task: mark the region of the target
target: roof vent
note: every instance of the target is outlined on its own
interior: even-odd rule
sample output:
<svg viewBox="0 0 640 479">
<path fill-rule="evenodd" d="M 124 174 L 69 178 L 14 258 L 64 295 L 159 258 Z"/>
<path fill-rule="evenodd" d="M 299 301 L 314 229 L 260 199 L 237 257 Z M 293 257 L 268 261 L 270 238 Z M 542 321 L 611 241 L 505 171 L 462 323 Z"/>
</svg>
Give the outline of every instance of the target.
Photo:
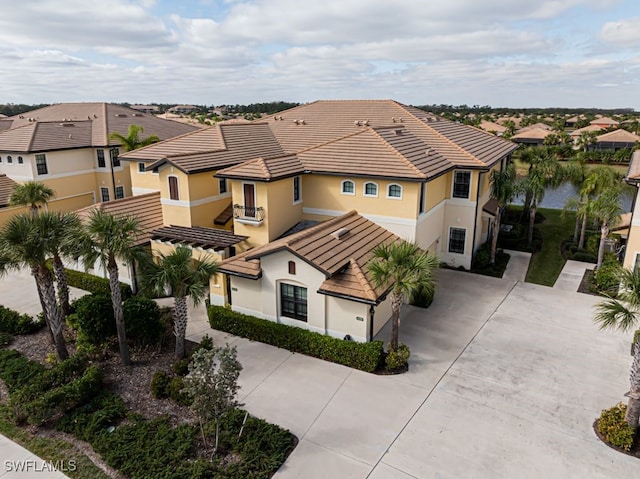
<svg viewBox="0 0 640 479">
<path fill-rule="evenodd" d="M 73 123 L 60 123 L 59 126 L 66 127 L 73 127 L 76 125 Z"/>
<path fill-rule="evenodd" d="M 332 237 L 339 240 L 343 238 L 350 230 L 348 228 L 344 227 L 337 230 L 332 233 L 331 234 Z"/>
<path fill-rule="evenodd" d="M 370 122 L 368 119 L 363 122 L 363 123 L 365 126 L 369 126 Z"/>
<path fill-rule="evenodd" d="M 116 113 L 115 116 L 118 117 L 122 117 L 120 118 L 127 117 L 127 115 L 122 113 Z"/>
<path fill-rule="evenodd" d="M 403 123 L 403 119 L 402 117 L 398 117 L 398 122 Z"/>
<path fill-rule="evenodd" d="M 93 118 L 97 118 L 99 117 L 95 114 L 93 114 Z"/>
<path fill-rule="evenodd" d="M 73 138 L 72 134 L 69 134 L 68 137 L 68 139 L 72 139 Z"/>
<path fill-rule="evenodd" d="M 395 129 L 394 132 L 396 136 L 402 136 L 403 134 L 403 130 L 401 129 Z"/>
<path fill-rule="evenodd" d="M 362 124 L 360 120 L 356 120 L 355 122 L 354 120 L 354 125 L 357 126 L 361 126 L 361 124 Z"/>
</svg>

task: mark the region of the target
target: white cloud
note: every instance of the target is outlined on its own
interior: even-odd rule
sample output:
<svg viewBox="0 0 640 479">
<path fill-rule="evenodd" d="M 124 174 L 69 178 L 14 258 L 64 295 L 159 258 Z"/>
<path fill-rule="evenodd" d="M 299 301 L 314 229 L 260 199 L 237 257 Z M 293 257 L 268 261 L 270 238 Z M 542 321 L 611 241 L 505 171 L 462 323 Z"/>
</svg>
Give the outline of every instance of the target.
<svg viewBox="0 0 640 479">
<path fill-rule="evenodd" d="M 617 21 L 605 23 L 600 31 L 599 36 L 603 41 L 622 47 L 631 47 L 640 46 L 640 16 Z"/>
</svg>

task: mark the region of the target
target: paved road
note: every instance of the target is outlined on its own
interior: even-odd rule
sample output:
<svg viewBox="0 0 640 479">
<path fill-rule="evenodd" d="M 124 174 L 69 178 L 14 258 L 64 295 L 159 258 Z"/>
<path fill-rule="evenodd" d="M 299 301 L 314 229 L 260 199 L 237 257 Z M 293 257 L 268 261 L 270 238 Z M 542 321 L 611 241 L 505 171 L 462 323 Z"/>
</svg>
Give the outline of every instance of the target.
<svg viewBox="0 0 640 479">
<path fill-rule="evenodd" d="M 435 301 L 428 310 L 406 307 L 401 328 L 401 340 L 412 348 L 411 371 L 399 376 L 376 376 L 210 330 L 201 308 L 193 312 L 188 335 L 195 340 L 208 332 L 218 344 L 226 341 L 237 345 L 244 369 L 241 375 L 241 399 L 251 413 L 288 428 L 300 438 L 300 444 L 275 476 L 280 479 L 299 478 L 426 478 L 585 478 L 636 477 L 640 467 L 636 459 L 621 455 L 598 442 L 591 425 L 600 410 L 619 402 L 628 388 L 629 336 L 598 331 L 591 321 L 595 297 L 562 290 L 441 269 Z M 380 336 L 386 340 L 389 332 L 383 329 Z"/>
</svg>

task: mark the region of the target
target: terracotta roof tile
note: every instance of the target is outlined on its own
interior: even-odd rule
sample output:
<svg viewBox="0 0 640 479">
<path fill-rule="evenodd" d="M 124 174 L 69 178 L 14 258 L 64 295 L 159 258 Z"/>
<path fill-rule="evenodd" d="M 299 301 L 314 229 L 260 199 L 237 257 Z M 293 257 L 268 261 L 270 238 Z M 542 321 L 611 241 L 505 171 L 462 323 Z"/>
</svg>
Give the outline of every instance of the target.
<svg viewBox="0 0 640 479">
<path fill-rule="evenodd" d="M 289 251 L 322 272 L 326 277 L 320 288 L 321 293 L 348 297 L 358 301 L 377 304 L 384 296 L 387 288 L 374 288 L 368 268 L 368 263 L 372 256 L 373 249 L 381 244 L 400 240 L 396 235 L 361 216 L 355 210 L 344 215 L 321 223 L 308 229 L 257 248 L 223 261 L 220 265 L 221 272 L 255 279 L 261 276 L 260 257 L 284 250 Z"/>
<path fill-rule="evenodd" d="M 618 129 L 598 136 L 596 140 L 599 142 L 618 143 L 627 143 L 632 144 L 640 141 L 640 136 L 634 134 L 626 130 L 622 129 Z"/>
<path fill-rule="evenodd" d="M 159 191 L 146 194 L 133 196 L 111 201 L 99 203 L 80 209 L 77 212 L 81 219 L 88 219 L 94 210 L 99 210 L 116 215 L 125 216 L 133 216 L 139 221 L 140 231 L 137 240 L 137 244 L 142 244 L 146 243 L 151 239 L 153 231 L 163 226 L 163 217 Z"/>
<path fill-rule="evenodd" d="M 9 205 L 9 199 L 14 190 L 17 185 L 17 183 L 5 174 L 0 174 L 0 207 L 5 207 Z"/>
<path fill-rule="evenodd" d="M 531 129 L 522 130 L 518 133 L 512 136 L 512 140 L 516 141 L 519 140 L 543 140 L 553 132 L 546 129 L 536 128 Z"/>
<path fill-rule="evenodd" d="M 207 249 L 222 249 L 239 243 L 247 239 L 247 237 L 233 234 L 231 231 L 223 230 L 216 228 L 194 227 L 173 226 L 160 227 L 152 232 L 152 239 L 160 241 L 168 241 L 172 243 L 188 244 L 195 247 L 201 247 Z"/>
</svg>

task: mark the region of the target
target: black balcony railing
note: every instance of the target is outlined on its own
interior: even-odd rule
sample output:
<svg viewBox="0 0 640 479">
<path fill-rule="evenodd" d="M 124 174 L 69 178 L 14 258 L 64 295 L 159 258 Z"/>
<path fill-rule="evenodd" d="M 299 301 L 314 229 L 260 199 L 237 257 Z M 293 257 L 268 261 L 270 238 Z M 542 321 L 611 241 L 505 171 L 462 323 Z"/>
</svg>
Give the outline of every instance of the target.
<svg viewBox="0 0 640 479">
<path fill-rule="evenodd" d="M 234 219 L 245 220 L 247 221 L 260 222 L 264 221 L 265 215 L 265 211 L 263 207 L 250 207 L 239 205 L 233 205 L 233 215 Z"/>
</svg>

